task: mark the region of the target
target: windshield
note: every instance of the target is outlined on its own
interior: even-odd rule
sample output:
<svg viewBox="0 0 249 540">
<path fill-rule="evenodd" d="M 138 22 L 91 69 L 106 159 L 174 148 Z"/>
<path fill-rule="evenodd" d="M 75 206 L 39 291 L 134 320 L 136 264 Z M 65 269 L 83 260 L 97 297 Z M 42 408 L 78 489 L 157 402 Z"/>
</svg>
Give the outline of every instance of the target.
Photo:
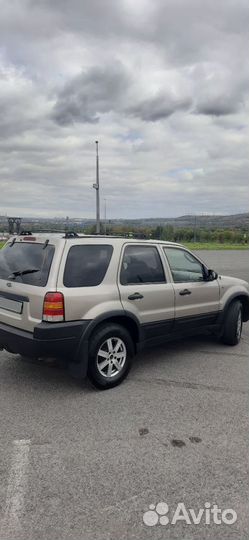
<svg viewBox="0 0 249 540">
<path fill-rule="evenodd" d="M 46 286 L 52 261 L 54 253 L 54 246 L 48 245 L 44 247 L 44 244 L 36 244 L 16 242 L 12 245 L 8 243 L 0 252 L 0 279 L 8 280 L 38 286 Z M 39 270 L 28 272 L 26 271 L 34 269 Z"/>
</svg>

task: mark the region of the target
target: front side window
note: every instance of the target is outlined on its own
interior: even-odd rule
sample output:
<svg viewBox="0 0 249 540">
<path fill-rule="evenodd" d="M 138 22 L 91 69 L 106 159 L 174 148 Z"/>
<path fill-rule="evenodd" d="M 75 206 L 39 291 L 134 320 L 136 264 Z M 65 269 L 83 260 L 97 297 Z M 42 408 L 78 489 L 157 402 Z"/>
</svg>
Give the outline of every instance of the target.
<svg viewBox="0 0 249 540">
<path fill-rule="evenodd" d="M 120 276 L 120 281 L 122 285 L 132 284 L 153 283 L 159 283 L 166 282 L 161 260 L 157 248 L 152 246 L 132 245 L 126 247 L 124 252 Z"/>
<path fill-rule="evenodd" d="M 66 262 L 63 281 L 65 287 L 87 287 L 99 285 L 103 280 L 107 271 L 111 258 L 113 250 L 112 245 L 98 245 L 80 245 L 72 246 L 69 250 Z"/>
<path fill-rule="evenodd" d="M 167 257 L 171 271 L 173 279 L 175 283 L 196 282 L 203 281 L 203 266 L 193 255 L 186 251 L 178 248 L 164 248 L 164 251 Z"/>
</svg>

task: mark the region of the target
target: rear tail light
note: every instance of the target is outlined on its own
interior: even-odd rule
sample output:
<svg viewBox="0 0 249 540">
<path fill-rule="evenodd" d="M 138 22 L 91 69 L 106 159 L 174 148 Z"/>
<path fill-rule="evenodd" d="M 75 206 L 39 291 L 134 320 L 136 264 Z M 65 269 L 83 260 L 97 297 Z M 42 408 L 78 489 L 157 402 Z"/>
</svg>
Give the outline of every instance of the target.
<svg viewBox="0 0 249 540">
<path fill-rule="evenodd" d="M 58 292 L 47 292 L 44 299 L 43 312 L 43 321 L 54 322 L 59 322 L 64 321 L 65 317 L 64 302 L 64 297 L 62 293 Z"/>
</svg>

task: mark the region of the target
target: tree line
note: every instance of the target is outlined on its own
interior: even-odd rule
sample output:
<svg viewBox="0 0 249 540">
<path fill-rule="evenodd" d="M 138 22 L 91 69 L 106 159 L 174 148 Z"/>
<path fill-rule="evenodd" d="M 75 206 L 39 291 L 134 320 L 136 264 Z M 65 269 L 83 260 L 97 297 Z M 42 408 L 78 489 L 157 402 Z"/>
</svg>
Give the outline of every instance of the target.
<svg viewBox="0 0 249 540">
<path fill-rule="evenodd" d="M 248 231 L 245 227 L 237 228 L 207 228 L 195 226 L 191 227 L 175 227 L 169 224 L 153 226 L 136 226 L 115 224 L 109 221 L 105 223 L 101 222 L 101 234 L 114 235 L 118 235 L 130 237 L 135 237 L 147 239 L 158 239 L 176 242 L 185 243 L 194 242 L 198 243 L 243 244 L 248 244 Z M 83 228 L 79 223 L 66 223 L 61 222 L 52 224 L 49 221 L 41 224 L 41 228 L 36 224 L 26 222 L 22 224 L 22 229 L 36 232 L 40 230 L 51 231 L 55 230 L 63 232 L 66 230 L 72 230 L 80 234 L 95 234 L 96 228 L 94 223 Z M 0 231 L 7 228 L 0 225 Z"/>
<path fill-rule="evenodd" d="M 158 239 L 176 242 L 187 242 L 210 243 L 221 243 L 242 244 L 248 242 L 248 233 L 242 229 L 210 229 L 194 227 L 174 227 L 170 225 L 151 227 L 138 227 L 132 230 L 129 226 L 113 225 L 109 223 L 105 225 L 101 224 L 101 234 L 115 235 L 119 235 L 131 237 L 133 236 L 148 239 Z M 95 224 L 83 230 L 85 234 L 95 234 Z"/>
</svg>

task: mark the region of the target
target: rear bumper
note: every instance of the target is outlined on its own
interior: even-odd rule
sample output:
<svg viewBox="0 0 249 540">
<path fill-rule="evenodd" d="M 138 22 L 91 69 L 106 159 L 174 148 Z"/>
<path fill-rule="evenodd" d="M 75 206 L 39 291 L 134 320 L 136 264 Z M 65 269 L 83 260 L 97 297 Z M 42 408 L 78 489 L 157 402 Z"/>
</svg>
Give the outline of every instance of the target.
<svg viewBox="0 0 249 540">
<path fill-rule="evenodd" d="M 10 352 L 27 356 L 37 357 L 48 356 L 69 356 L 72 360 L 75 356 L 81 339 L 90 321 L 78 321 L 58 323 L 48 323 L 44 322 L 35 327 L 34 333 L 29 332 L 1 323 L 0 324 L 0 348 L 5 349 Z"/>
</svg>

